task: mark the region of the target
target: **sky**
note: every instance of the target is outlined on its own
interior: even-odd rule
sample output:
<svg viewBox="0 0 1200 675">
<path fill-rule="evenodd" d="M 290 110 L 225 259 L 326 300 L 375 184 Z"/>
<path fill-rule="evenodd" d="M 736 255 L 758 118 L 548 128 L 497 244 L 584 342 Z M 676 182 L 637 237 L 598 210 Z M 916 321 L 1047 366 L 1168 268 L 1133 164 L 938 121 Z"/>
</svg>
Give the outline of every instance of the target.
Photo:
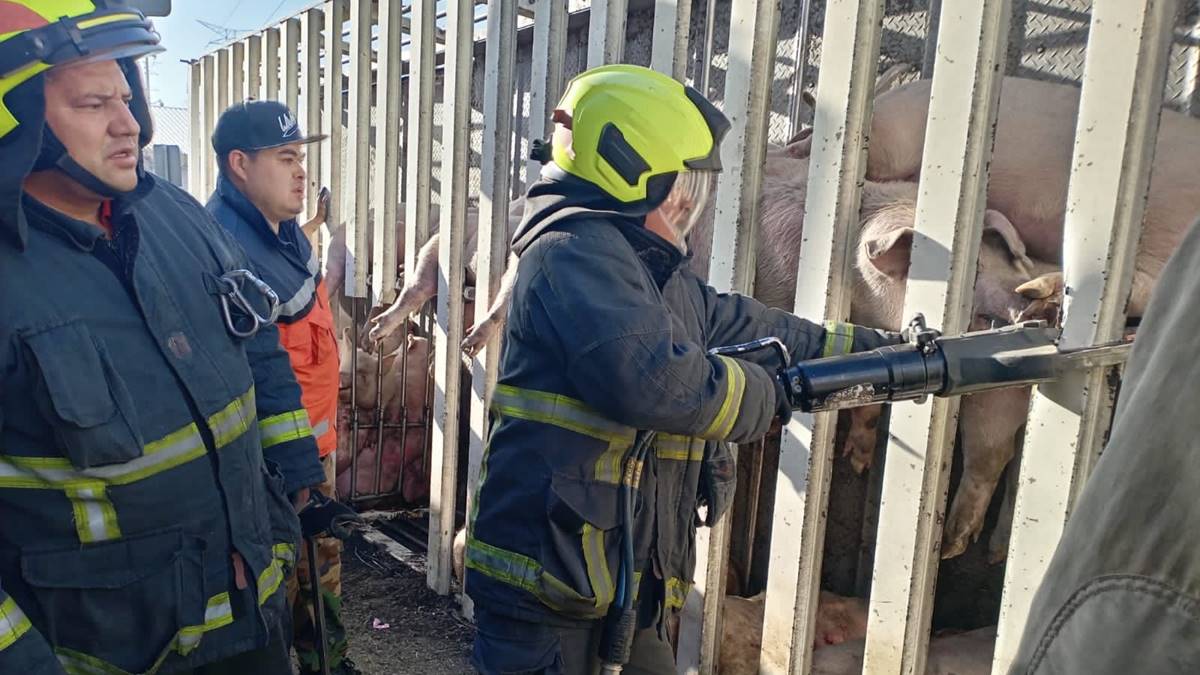
<svg viewBox="0 0 1200 675">
<path fill-rule="evenodd" d="M 223 42 L 225 36 L 207 28 L 198 22 L 203 21 L 237 31 L 238 36 L 255 31 L 293 15 L 315 4 L 313 0 L 173 0 L 171 16 L 152 18 L 153 23 L 162 37 L 162 43 L 167 50 L 153 56 L 144 66 L 149 66 L 150 101 L 168 106 L 187 107 L 189 92 L 189 67 L 180 60 L 193 59 L 211 50 L 219 42 Z"/>
</svg>

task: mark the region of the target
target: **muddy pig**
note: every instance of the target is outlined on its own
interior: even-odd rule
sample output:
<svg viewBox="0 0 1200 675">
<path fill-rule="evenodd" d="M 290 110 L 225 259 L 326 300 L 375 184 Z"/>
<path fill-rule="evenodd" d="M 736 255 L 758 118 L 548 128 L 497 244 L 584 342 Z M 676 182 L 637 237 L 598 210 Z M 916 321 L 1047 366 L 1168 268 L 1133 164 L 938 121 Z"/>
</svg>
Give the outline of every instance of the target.
<svg viewBox="0 0 1200 675">
<path fill-rule="evenodd" d="M 944 527 L 942 557 L 958 556 L 978 535 L 995 486 L 1016 449 L 1016 436 L 1027 414 L 1031 389 L 1027 387 L 972 394 L 962 398 L 959 426 L 963 456 L 963 472 Z M 851 321 L 884 328 L 899 329 L 905 319 L 902 315 L 915 215 L 915 199 L 895 202 L 866 220 L 857 240 Z M 1025 302 L 1015 290 L 1030 279 L 1058 268 L 1029 256 L 1026 247 L 1012 223 L 1000 212 L 989 209 L 985 214 L 970 330 L 980 330 L 1013 322 Z M 875 406 L 850 411 L 854 423 L 843 451 L 849 453 L 856 468 L 869 467 L 875 446 L 875 423 L 882 408 Z"/>
<path fill-rule="evenodd" d="M 749 598 L 727 595 L 722 608 L 722 638 L 718 671 L 723 675 L 757 675 L 760 657 L 762 628 L 765 599 L 765 591 Z M 844 597 L 822 590 L 819 597 L 813 648 L 821 650 L 865 637 L 867 624 L 867 601 L 860 598 Z"/>
<path fill-rule="evenodd" d="M 1019 284 L 986 316 L 975 314 L 971 329 L 1028 319 L 1057 320 L 1062 300 L 1062 279 L 1058 269 L 1063 247 L 1063 227 L 1079 93 L 1079 88 L 1008 76 L 1004 79 L 988 191 L 988 207 L 1007 217 L 1029 256 L 1056 264 L 1036 270 L 1035 278 Z M 1140 317 L 1160 268 L 1200 209 L 1200 187 L 1192 178 L 1200 168 L 1200 121 L 1169 110 L 1163 112 L 1128 311 L 1130 317 Z M 1015 450 L 1015 439 L 1027 415 L 1030 388 L 963 397 L 960 415 L 965 466 L 971 480 L 961 483 L 944 532 L 943 557 L 958 555 L 978 534 L 995 484 Z M 870 179 L 915 179 L 920 171 L 930 84 L 927 80 L 903 86 L 876 99 L 867 174 Z M 903 234 L 893 242 L 875 241 L 880 256 L 862 269 L 882 271 L 889 280 L 874 285 L 877 306 L 900 307 L 903 297 L 903 269 L 907 268 L 912 235 Z M 874 446 L 875 432 L 861 424 L 877 416 L 878 407 L 852 412 L 857 421 L 851 444 L 864 450 Z M 1001 561 L 1005 553 L 992 541 L 988 558 Z M 1007 523 L 1003 523 L 993 539 L 1007 536 Z M 803 142 L 788 151 L 803 156 Z"/>
<path fill-rule="evenodd" d="M 925 675 L 990 675 L 996 634 L 996 626 L 960 633 L 932 636 L 929 644 Z M 865 637 L 816 652 L 813 656 L 812 675 L 858 675 L 863 672 L 863 652 L 865 648 Z"/>
<path fill-rule="evenodd" d="M 1009 76 L 1003 78 L 994 148 L 989 166 L 987 205 L 1008 216 L 1033 257 L 1059 264 L 1063 250 L 1063 227 L 1079 103 L 1080 88 L 1075 86 Z M 1161 116 L 1133 282 L 1127 310 L 1130 317 L 1140 317 L 1162 267 L 1200 211 L 1200 183 L 1193 178 L 1200 173 L 1200 120 L 1164 107 Z M 931 80 L 915 81 L 880 96 L 875 100 L 866 178 L 879 181 L 918 179 L 925 138 Z M 1052 281 L 1026 287 L 1031 297 L 1062 288 Z M 788 147 L 793 156 L 806 156 L 811 139 Z"/>
</svg>

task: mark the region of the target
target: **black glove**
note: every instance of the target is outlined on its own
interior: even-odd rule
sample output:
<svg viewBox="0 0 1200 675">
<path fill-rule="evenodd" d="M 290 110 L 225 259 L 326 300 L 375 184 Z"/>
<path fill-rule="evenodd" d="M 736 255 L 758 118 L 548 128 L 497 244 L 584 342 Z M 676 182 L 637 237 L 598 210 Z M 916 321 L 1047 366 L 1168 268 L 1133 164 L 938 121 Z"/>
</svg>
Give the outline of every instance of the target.
<svg viewBox="0 0 1200 675">
<path fill-rule="evenodd" d="M 309 502 L 298 512 L 302 535 L 307 538 L 327 536 L 331 535 L 339 539 L 347 539 L 350 533 L 349 524 L 360 524 L 364 522 L 358 513 L 343 503 L 330 499 L 314 489 L 310 494 Z"/>
<path fill-rule="evenodd" d="M 784 373 L 776 373 L 772 379 L 775 385 L 776 401 L 776 415 L 780 418 L 781 424 L 785 425 L 790 421 L 792 414 L 792 406 L 788 394 L 788 389 L 783 381 Z"/>
</svg>

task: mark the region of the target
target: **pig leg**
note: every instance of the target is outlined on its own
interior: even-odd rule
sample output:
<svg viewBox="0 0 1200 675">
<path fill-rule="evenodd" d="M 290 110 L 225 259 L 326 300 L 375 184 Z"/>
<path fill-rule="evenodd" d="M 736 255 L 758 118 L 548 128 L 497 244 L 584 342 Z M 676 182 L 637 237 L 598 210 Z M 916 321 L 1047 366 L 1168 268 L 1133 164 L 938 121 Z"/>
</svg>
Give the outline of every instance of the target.
<svg viewBox="0 0 1200 675">
<path fill-rule="evenodd" d="M 990 565 L 998 564 L 1006 559 L 1011 535 L 1011 530 L 1019 479 L 1020 450 L 1018 447 L 1014 460 L 1010 462 L 1005 475 L 1006 488 L 996 526 L 989 539 L 987 560 Z"/>
<path fill-rule="evenodd" d="M 434 234 L 420 250 L 417 259 L 416 268 L 411 275 L 406 275 L 405 284 L 393 305 L 387 310 L 371 320 L 372 327 L 369 334 L 369 340 L 378 341 L 391 335 L 403 325 L 404 321 L 437 293 L 437 279 L 439 235 Z"/>
<path fill-rule="evenodd" d="M 866 406 L 868 407 L 852 408 L 847 411 L 850 418 L 850 428 L 842 452 L 842 456 L 849 456 L 853 469 L 860 475 L 872 466 L 878 437 L 878 423 L 882 413 L 882 406 Z"/>
<path fill-rule="evenodd" d="M 962 432 L 963 471 L 943 532 L 942 559 L 953 558 L 963 553 L 971 542 L 976 541 L 981 531 L 985 515 L 996 486 L 1005 468 L 1015 454 L 1017 433 L 1027 417 L 1031 390 L 1022 388 L 964 396 L 961 404 L 960 425 Z"/>
<path fill-rule="evenodd" d="M 461 346 L 464 356 L 473 357 L 485 347 L 495 333 L 503 329 L 506 320 L 508 307 L 517 272 L 517 256 L 510 253 L 507 263 L 507 267 L 501 280 L 497 295 L 483 320 L 477 323 L 467 334 L 462 341 Z"/>
</svg>

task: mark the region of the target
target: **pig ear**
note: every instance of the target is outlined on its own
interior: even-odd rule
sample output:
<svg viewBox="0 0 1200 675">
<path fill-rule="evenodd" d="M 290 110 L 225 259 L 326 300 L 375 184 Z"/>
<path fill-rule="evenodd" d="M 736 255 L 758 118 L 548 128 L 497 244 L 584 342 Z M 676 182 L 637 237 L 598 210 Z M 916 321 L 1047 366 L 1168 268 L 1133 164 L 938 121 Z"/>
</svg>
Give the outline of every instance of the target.
<svg viewBox="0 0 1200 675">
<path fill-rule="evenodd" d="M 1009 251 L 1015 265 L 1021 273 L 1027 276 L 1032 276 L 1032 263 L 1027 254 L 1025 245 L 1016 229 L 1008 218 L 998 211 L 989 208 L 984 215 L 984 232 L 994 232 L 999 236 Z"/>
<path fill-rule="evenodd" d="M 882 233 L 865 236 L 861 241 L 861 245 L 870 261 L 880 272 L 893 279 L 900 279 L 906 277 L 911 256 L 912 243 L 915 229 L 911 227 L 901 227 Z"/>
</svg>

